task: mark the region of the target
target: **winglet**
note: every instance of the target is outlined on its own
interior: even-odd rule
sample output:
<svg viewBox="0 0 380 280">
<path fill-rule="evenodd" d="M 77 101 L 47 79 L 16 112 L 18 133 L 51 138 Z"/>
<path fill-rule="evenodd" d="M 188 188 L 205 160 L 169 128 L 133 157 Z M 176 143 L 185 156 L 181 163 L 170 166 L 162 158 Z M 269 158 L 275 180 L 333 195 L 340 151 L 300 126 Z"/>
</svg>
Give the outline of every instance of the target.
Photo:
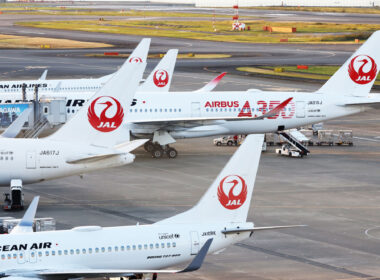
<svg viewBox="0 0 380 280">
<path fill-rule="evenodd" d="M 33 232 L 33 224 L 37 209 L 39 200 L 39 196 L 35 196 L 37 197 L 34 197 L 23 217 L 17 226 L 13 228 L 10 234 L 21 233 L 29 232 Z"/>
<path fill-rule="evenodd" d="M 222 73 L 208 83 L 203 87 L 202 88 L 195 91 L 196 92 L 209 92 L 213 90 L 219 83 L 222 78 L 228 73 L 226 72 L 224 72 Z"/>
<path fill-rule="evenodd" d="M 182 273 L 195 271 L 199 269 L 201 267 L 208 252 L 210 247 L 213 240 L 213 238 L 209 238 L 200 250 L 196 256 L 193 260 L 185 269 L 178 272 L 178 273 Z"/>
<path fill-rule="evenodd" d="M 8 138 L 15 138 L 19 133 L 22 129 L 26 121 L 28 121 L 29 115 L 31 114 L 32 110 L 33 109 L 29 107 L 24 110 L 13 123 L 11 123 L 9 127 L 1 134 L 1 137 Z"/>
<path fill-rule="evenodd" d="M 286 100 L 277 106 L 275 108 L 264 114 L 263 115 L 256 118 L 254 119 L 262 119 L 272 117 L 280 113 L 288 104 L 293 98 L 292 97 L 287 99 Z"/>
<path fill-rule="evenodd" d="M 40 77 L 39 80 L 46 80 L 48 70 L 47 69 L 45 70 L 44 71 Z"/>
</svg>

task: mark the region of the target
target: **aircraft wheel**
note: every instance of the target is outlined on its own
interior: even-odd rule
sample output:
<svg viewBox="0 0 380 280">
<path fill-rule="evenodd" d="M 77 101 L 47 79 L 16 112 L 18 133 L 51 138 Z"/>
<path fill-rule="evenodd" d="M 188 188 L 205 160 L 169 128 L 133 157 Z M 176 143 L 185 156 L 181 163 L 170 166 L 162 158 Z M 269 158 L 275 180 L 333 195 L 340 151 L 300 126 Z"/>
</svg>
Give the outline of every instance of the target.
<svg viewBox="0 0 380 280">
<path fill-rule="evenodd" d="M 144 148 L 146 151 L 151 153 L 154 149 L 154 143 L 153 145 L 152 141 L 149 141 L 144 144 Z"/>
<path fill-rule="evenodd" d="M 166 153 L 169 159 L 170 158 L 176 158 L 178 154 L 177 150 L 173 148 L 169 148 L 166 152 Z"/>
<path fill-rule="evenodd" d="M 163 150 L 160 148 L 158 149 L 154 149 L 152 152 L 152 157 L 155 158 L 162 158 L 163 154 Z"/>
</svg>

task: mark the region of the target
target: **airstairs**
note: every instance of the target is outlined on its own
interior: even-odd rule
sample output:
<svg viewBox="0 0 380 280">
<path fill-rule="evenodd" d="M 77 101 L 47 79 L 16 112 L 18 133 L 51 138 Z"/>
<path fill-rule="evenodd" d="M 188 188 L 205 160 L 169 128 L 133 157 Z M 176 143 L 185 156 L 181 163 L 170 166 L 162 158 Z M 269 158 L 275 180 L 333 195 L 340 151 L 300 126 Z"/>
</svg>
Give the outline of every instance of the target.
<svg viewBox="0 0 380 280">
<path fill-rule="evenodd" d="M 301 155 L 308 155 L 310 152 L 299 140 L 288 131 L 278 131 L 277 134 L 279 135 L 288 143 L 293 147 L 299 151 Z"/>
</svg>

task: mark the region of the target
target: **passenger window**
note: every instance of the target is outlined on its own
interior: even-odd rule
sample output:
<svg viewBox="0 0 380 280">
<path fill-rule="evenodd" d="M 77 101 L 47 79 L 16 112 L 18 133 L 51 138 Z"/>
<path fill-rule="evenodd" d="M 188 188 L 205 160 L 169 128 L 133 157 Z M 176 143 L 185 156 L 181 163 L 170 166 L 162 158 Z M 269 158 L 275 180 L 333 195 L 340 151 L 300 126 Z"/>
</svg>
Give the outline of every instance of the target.
<svg viewBox="0 0 380 280">
<path fill-rule="evenodd" d="M 172 244 L 168 243 L 167 244 L 167 248 L 170 248 L 170 245 Z"/>
<path fill-rule="evenodd" d="M 68 250 L 64 250 L 64 255 L 68 255 Z"/>
<path fill-rule="evenodd" d="M 54 250 L 53 252 L 52 250 L 52 254 L 50 255 L 55 256 L 56 255 Z"/>
<path fill-rule="evenodd" d="M 125 247 L 123 246 L 121 246 L 121 251 L 124 251 L 125 249 Z"/>
<path fill-rule="evenodd" d="M 85 254 L 86 254 L 86 249 L 82 249 L 82 253 Z"/>
<path fill-rule="evenodd" d="M 145 250 L 148 249 L 148 245 L 146 244 L 144 244 L 144 248 Z"/>
<path fill-rule="evenodd" d="M 158 250 L 159 247 L 159 243 L 156 243 L 155 246 Z"/>
<path fill-rule="evenodd" d="M 20 253 L 19 256 L 20 259 L 23 259 L 23 253 Z"/>
<path fill-rule="evenodd" d="M 17 254 L 13 254 L 13 258 L 16 259 L 17 259 Z"/>
<path fill-rule="evenodd" d="M 132 246 L 133 250 L 136 250 L 136 245 L 134 245 Z"/>
<path fill-rule="evenodd" d="M 76 249 L 76 254 L 80 254 L 80 250 L 78 249 Z"/>
<path fill-rule="evenodd" d="M 58 250 L 58 255 L 61 256 L 62 255 L 62 251 L 60 250 Z"/>
<path fill-rule="evenodd" d="M 92 254 L 92 248 L 89 248 L 88 251 L 89 254 Z"/>
<path fill-rule="evenodd" d="M 99 253 L 99 248 L 96 248 L 95 251 L 97 253 Z"/>
<path fill-rule="evenodd" d="M 139 251 L 140 250 L 142 249 L 142 245 L 140 243 L 138 246 Z"/>
<path fill-rule="evenodd" d="M 7 257 L 9 261 L 11 258 L 11 254 L 8 254 Z"/>
<path fill-rule="evenodd" d="M 105 247 L 102 247 L 101 250 L 103 254 L 105 251 Z"/>
<path fill-rule="evenodd" d="M 72 255 L 74 254 L 74 250 L 72 248 L 70 251 L 71 256 Z"/>
<path fill-rule="evenodd" d="M 108 252 L 112 252 L 112 247 L 108 247 Z"/>
<path fill-rule="evenodd" d="M 176 242 L 173 242 L 172 245 L 172 247 L 176 247 Z"/>
<path fill-rule="evenodd" d="M 1 255 L 1 259 L 4 260 L 5 260 L 5 255 Z"/>
<path fill-rule="evenodd" d="M 165 248 L 165 244 L 163 243 L 161 243 L 161 248 Z"/>
<path fill-rule="evenodd" d="M 150 249 L 153 249 L 154 247 L 154 245 L 152 244 L 150 244 Z"/>
<path fill-rule="evenodd" d="M 45 256 L 49 256 L 49 251 L 46 251 L 45 254 Z"/>
<path fill-rule="evenodd" d="M 114 249 L 116 253 L 117 251 L 118 253 L 118 247 L 116 245 Z"/>
<path fill-rule="evenodd" d="M 129 251 L 130 250 L 130 246 L 128 244 L 127 246 L 127 250 Z"/>
</svg>

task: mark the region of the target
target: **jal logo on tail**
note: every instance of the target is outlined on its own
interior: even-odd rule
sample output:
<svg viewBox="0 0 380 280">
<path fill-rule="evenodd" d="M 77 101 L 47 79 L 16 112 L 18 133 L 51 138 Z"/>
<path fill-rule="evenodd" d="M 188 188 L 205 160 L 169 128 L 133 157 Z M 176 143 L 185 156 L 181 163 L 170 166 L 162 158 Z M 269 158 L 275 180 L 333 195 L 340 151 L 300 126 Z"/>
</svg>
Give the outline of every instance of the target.
<svg viewBox="0 0 380 280">
<path fill-rule="evenodd" d="M 232 210 L 237 209 L 243 205 L 246 200 L 247 196 L 247 186 L 244 179 L 238 175 L 230 175 L 223 178 L 219 185 L 218 190 L 218 198 L 221 204 L 227 209 Z"/>
<path fill-rule="evenodd" d="M 122 123 L 124 115 L 123 108 L 118 100 L 110 96 L 102 96 L 95 99 L 91 104 L 88 109 L 88 120 L 92 127 L 99 131 L 104 132 L 110 132 L 118 128 Z"/>
<path fill-rule="evenodd" d="M 167 85 L 169 80 L 169 75 L 167 71 L 165 70 L 158 70 L 154 72 L 153 78 L 154 84 L 158 87 L 163 87 Z"/>
<path fill-rule="evenodd" d="M 358 55 L 352 59 L 349 65 L 348 70 L 350 78 L 356 83 L 361 85 L 370 83 L 371 82 L 376 78 L 377 72 L 377 66 L 373 58 L 367 55 Z"/>
<path fill-rule="evenodd" d="M 141 63 L 144 61 L 139 57 L 131 57 L 128 61 L 131 63 Z"/>
</svg>

